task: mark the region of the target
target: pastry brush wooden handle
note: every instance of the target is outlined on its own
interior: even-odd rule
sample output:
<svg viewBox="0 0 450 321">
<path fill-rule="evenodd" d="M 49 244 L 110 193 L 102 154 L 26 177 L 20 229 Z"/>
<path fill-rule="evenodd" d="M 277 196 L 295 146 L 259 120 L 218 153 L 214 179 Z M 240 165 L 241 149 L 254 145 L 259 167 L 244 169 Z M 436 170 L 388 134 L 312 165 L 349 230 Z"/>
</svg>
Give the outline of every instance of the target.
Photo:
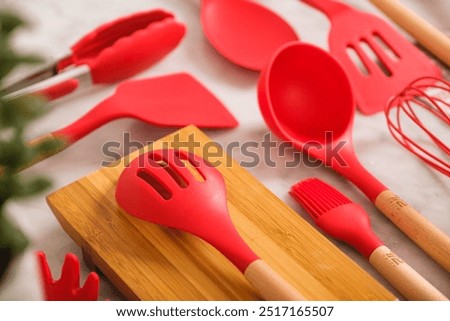
<svg viewBox="0 0 450 321">
<path fill-rule="evenodd" d="M 398 0 L 368 0 L 373 4 L 420 43 L 448 66 L 450 67 L 450 38 L 441 32 L 436 28 L 397 1 Z"/>
<path fill-rule="evenodd" d="M 440 230 L 412 207 L 391 191 L 387 190 L 378 195 L 375 201 L 376 207 L 412 240 L 445 269 L 450 273 L 450 237 Z"/>
<path fill-rule="evenodd" d="M 249 281 L 259 292 L 264 299 L 270 301 L 298 301 L 305 300 L 305 297 L 303 296 L 289 283 L 276 272 L 266 263 L 263 260 L 259 259 L 250 264 L 245 271 L 244 274 Z"/>
<path fill-rule="evenodd" d="M 436 301 L 449 300 L 444 295 L 426 280 L 410 266 L 401 259 L 389 249 L 385 246 L 380 246 L 373 252 L 369 258 L 369 262 L 408 300 L 420 301 L 429 300 Z"/>
</svg>

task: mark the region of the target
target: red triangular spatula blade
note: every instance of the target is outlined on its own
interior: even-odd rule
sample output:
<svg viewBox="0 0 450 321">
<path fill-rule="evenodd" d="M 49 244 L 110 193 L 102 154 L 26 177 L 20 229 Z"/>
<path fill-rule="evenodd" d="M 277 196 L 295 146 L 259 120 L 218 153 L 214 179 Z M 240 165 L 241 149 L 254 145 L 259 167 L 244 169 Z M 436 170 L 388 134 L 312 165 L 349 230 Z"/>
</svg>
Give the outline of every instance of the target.
<svg viewBox="0 0 450 321">
<path fill-rule="evenodd" d="M 128 81 L 119 85 L 117 91 L 112 98 L 114 105 L 122 112 L 124 117 L 132 117 L 157 126 L 178 127 L 182 127 L 192 124 L 202 128 L 233 128 L 239 124 L 236 120 L 226 108 L 211 92 L 192 76 L 186 73 L 178 73 L 169 75 L 141 80 Z"/>
</svg>

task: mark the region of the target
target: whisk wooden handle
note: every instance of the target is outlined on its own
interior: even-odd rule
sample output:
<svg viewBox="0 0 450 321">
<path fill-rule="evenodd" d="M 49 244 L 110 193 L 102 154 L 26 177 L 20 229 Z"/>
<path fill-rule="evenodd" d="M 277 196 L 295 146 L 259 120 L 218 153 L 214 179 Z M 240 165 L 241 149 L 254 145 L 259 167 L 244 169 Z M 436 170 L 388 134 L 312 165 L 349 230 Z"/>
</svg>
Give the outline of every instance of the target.
<svg viewBox="0 0 450 321">
<path fill-rule="evenodd" d="M 387 190 L 378 195 L 375 201 L 376 207 L 386 216 L 401 230 L 411 239 L 450 273 L 450 238 L 435 226 L 418 212 L 399 197 L 391 191 Z"/>
<path fill-rule="evenodd" d="M 300 301 L 306 299 L 290 284 L 276 272 L 266 263 L 263 260 L 259 259 L 250 264 L 245 271 L 244 274 L 249 281 L 259 292 L 264 299 L 270 301 Z"/>
<path fill-rule="evenodd" d="M 438 301 L 449 300 L 445 296 L 411 267 L 388 248 L 385 246 L 380 246 L 370 255 L 369 262 L 395 287 L 407 300 L 422 301 L 427 300 Z"/>
<path fill-rule="evenodd" d="M 407 8 L 395 0 L 370 0 L 370 2 L 387 15 L 391 19 L 417 40 L 420 43 L 448 66 L 450 66 L 450 38 L 448 37 L 433 26 Z"/>
</svg>

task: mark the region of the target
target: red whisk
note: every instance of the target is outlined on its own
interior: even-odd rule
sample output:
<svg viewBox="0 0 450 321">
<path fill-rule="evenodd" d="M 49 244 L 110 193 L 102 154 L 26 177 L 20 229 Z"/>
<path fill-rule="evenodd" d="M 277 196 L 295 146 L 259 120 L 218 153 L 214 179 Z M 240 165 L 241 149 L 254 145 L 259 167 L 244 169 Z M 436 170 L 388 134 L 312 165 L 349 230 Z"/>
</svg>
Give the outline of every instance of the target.
<svg viewBox="0 0 450 321">
<path fill-rule="evenodd" d="M 450 82 L 441 78 L 427 77 L 423 77 L 413 82 L 402 92 L 390 100 L 385 111 L 388 126 L 390 131 L 393 136 L 401 145 L 424 161 L 427 165 L 450 177 L 450 149 L 449 145 L 450 139 Z"/>
</svg>

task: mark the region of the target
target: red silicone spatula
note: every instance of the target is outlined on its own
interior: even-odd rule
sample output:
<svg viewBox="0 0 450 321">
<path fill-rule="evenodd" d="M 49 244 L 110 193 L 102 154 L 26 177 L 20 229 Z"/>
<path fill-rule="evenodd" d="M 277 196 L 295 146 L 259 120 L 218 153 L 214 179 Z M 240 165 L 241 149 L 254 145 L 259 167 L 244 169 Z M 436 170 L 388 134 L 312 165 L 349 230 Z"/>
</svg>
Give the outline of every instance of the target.
<svg viewBox="0 0 450 321">
<path fill-rule="evenodd" d="M 317 179 L 309 179 L 292 186 L 291 193 L 306 210 L 324 232 L 337 239 L 345 242 L 352 246 L 368 259 L 371 264 L 408 300 L 448 300 L 443 294 L 427 281 L 411 267 L 384 245 L 372 231 L 368 215 L 360 205 L 354 203 L 344 195 L 329 185 Z"/>
<path fill-rule="evenodd" d="M 384 110 L 389 98 L 398 94 L 413 81 L 424 76 L 439 77 L 441 73 L 439 68 L 424 54 L 385 21 L 373 15 L 359 11 L 341 2 L 330 0 L 301 0 L 304 2 L 324 12 L 331 21 L 332 25 L 329 35 L 329 49 L 333 56 L 338 59 L 349 76 L 353 89 L 357 105 L 363 113 L 370 114 Z"/>
<path fill-rule="evenodd" d="M 273 270 L 251 250 L 238 234 L 231 221 L 228 213 L 226 191 L 223 177 L 218 170 L 205 160 L 193 154 L 172 149 L 165 149 L 142 154 L 128 165 L 119 178 L 116 190 L 116 198 L 118 203 L 127 213 L 147 221 L 191 233 L 209 243 L 222 253 L 238 268 L 266 300 L 300 300 L 305 299 L 293 287 Z"/>
<path fill-rule="evenodd" d="M 30 144 L 39 144 L 45 141 L 58 140 L 62 142 L 61 149 L 51 154 L 44 155 L 39 159 L 35 159 L 30 165 L 61 151 L 96 129 L 109 122 L 121 118 L 133 118 L 152 125 L 168 127 L 181 127 L 193 124 L 199 127 L 210 128 L 229 128 L 236 127 L 238 123 L 221 102 L 206 88 L 188 73 L 178 73 L 170 75 L 140 80 L 127 81 L 120 84 L 114 94 L 97 105 L 82 117 L 71 124 L 61 129 L 33 140 Z"/>
</svg>

